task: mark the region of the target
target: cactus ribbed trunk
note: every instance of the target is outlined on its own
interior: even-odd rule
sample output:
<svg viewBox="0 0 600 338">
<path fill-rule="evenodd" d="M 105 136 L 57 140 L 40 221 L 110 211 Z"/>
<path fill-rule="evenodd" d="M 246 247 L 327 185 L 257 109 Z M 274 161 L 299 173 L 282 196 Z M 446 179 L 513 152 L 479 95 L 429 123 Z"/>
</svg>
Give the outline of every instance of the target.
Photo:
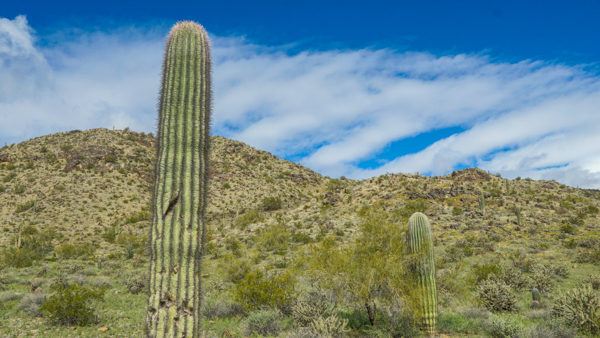
<svg viewBox="0 0 600 338">
<path fill-rule="evenodd" d="M 418 315 L 422 323 L 424 330 L 431 334 L 435 332 L 437 313 L 437 296 L 433 245 L 431 229 L 429 221 L 424 214 L 417 212 L 412 215 L 409 219 L 408 225 L 407 242 L 410 253 L 416 255 L 415 278 L 418 289 L 417 293 L 418 299 Z"/>
<path fill-rule="evenodd" d="M 204 216 L 207 203 L 209 144 L 209 124 L 211 108 L 211 67 L 208 35 L 200 25 L 192 22 L 180 22 L 175 25 L 169 34 L 163 66 L 157 140 L 157 157 L 153 198 L 153 219 L 150 234 L 150 292 L 147 317 L 147 336 L 152 337 L 200 337 L 201 285 L 200 263 L 205 224 Z"/>
</svg>

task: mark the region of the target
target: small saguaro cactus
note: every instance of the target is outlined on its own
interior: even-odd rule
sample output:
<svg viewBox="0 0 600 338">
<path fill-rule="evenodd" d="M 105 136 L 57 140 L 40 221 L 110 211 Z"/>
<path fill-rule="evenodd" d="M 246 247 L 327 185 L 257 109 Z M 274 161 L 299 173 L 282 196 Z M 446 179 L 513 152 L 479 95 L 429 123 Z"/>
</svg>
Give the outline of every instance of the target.
<svg viewBox="0 0 600 338">
<path fill-rule="evenodd" d="M 428 218 L 422 213 L 416 212 L 409 218 L 407 236 L 407 247 L 410 253 L 416 257 L 415 264 L 413 271 L 416 275 L 414 280 L 416 281 L 418 289 L 417 294 L 418 317 L 422 322 L 423 329 L 432 335 L 435 331 L 437 315 L 437 296 L 434 257 L 431 227 Z"/>
<path fill-rule="evenodd" d="M 535 287 L 534 286 L 531 290 L 532 302 L 531 307 L 534 308 L 539 308 L 541 303 L 541 294 L 539 290 Z"/>
<path fill-rule="evenodd" d="M 479 197 L 479 208 L 482 215 L 483 216 L 485 216 L 485 196 L 483 191 L 481 191 Z"/>
<path fill-rule="evenodd" d="M 208 35 L 201 26 L 193 22 L 179 22 L 172 29 L 168 37 L 163 66 L 157 140 L 157 157 L 155 169 L 155 182 L 152 205 L 153 217 L 150 233 L 150 291 L 146 322 L 147 336 L 152 337 L 197 337 L 201 335 L 200 324 L 201 302 L 201 282 L 200 263 L 205 226 L 204 218 L 207 202 L 208 167 L 209 163 L 209 125 L 211 109 L 211 67 Z"/>
</svg>

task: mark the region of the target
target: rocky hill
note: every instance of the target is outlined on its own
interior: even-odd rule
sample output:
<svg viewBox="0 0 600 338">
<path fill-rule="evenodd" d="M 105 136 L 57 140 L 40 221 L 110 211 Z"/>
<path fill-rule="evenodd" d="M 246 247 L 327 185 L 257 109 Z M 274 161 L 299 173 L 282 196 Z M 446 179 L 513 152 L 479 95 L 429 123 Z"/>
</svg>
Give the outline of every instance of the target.
<svg viewBox="0 0 600 338">
<path fill-rule="evenodd" d="M 232 239 L 248 249 L 263 230 L 275 224 L 283 225 L 295 241 L 297 249 L 328 236 L 335 236 L 341 245 L 351 242 L 358 234 L 362 210 L 376 207 L 404 221 L 413 211 L 422 211 L 430 217 L 435 237 L 436 253 L 440 259 L 441 289 L 452 297 L 452 286 L 444 286 L 443 277 L 450 278 L 461 262 L 470 266 L 481 265 L 485 257 L 519 260 L 525 256 L 546 262 L 560 262 L 571 274 L 560 285 L 574 285 L 600 271 L 600 191 L 573 188 L 556 182 L 525 179 L 508 180 L 477 169 L 462 170 L 443 177 L 391 174 L 364 180 L 332 179 L 239 142 L 220 137 L 212 137 L 208 221 L 207 266 L 219 266 L 232 248 Z M 15 246 L 24 228 L 31 225 L 40 231 L 51 232 L 54 251 L 33 266 L 52 270 L 65 254 L 65 244 L 86 243 L 94 246 L 92 259 L 100 268 L 93 274 L 101 276 L 104 270 L 129 264 L 121 254 L 134 257 L 132 271 L 143 271 L 146 262 L 142 243 L 131 254 L 128 242 L 144 243 L 150 220 L 149 207 L 155 149 L 153 135 L 122 130 L 94 129 L 85 131 L 74 131 L 39 137 L 0 149 L 0 249 Z M 13 305 L 5 310 L 4 318 L 10 317 L 11 323 L 36 334 L 65 334 L 37 317 L 32 323 L 18 306 L 16 297 Z M 9 290 L 23 295 L 32 275 L 40 272 L 34 268 L 23 269 L 5 268 L 14 278 L 5 282 Z M 142 319 L 130 325 L 106 323 L 115 336 L 138 334 L 142 324 Z M 445 303 L 449 308 L 462 309 L 466 305 L 451 299 Z M 0 336 L 10 335 L 15 332 L 0 325 Z M 95 330 L 80 329 L 77 334 L 94 336 Z M 283 253 L 283 259 L 293 259 L 296 249 Z M 136 301 L 143 305 L 144 296 L 136 294 Z M 105 318 L 117 316 L 106 309 Z M 118 261 L 103 267 L 99 262 Z M 107 272 L 107 278 L 119 279 Z M 206 278 L 218 278 L 208 273 Z"/>
</svg>

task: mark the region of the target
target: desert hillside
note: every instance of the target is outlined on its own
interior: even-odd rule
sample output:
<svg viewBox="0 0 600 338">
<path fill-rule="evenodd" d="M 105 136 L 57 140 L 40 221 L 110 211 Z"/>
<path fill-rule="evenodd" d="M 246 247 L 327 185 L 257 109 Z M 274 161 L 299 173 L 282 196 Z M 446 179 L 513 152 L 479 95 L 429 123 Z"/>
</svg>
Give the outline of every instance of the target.
<svg viewBox="0 0 600 338">
<path fill-rule="evenodd" d="M 419 210 L 429 217 L 433 230 L 437 271 L 439 306 L 438 332 L 450 336 L 495 336 L 490 327 L 510 330 L 513 324 L 521 337 L 559 333 L 589 335 L 596 329 L 552 325 L 557 317 L 556 302 L 562 293 L 592 285 L 596 291 L 600 283 L 600 191 L 573 188 L 556 182 L 525 179 L 508 180 L 477 169 L 462 170 L 443 177 L 391 174 L 364 180 L 332 179 L 242 143 L 221 137 L 212 137 L 207 239 L 203 278 L 206 286 L 206 331 L 208 336 L 225 337 L 256 335 L 250 328 L 254 316 L 268 316 L 271 310 L 280 327 L 263 335 L 290 336 L 298 326 L 295 301 L 317 283 L 322 293 L 333 292 L 334 284 L 320 281 L 312 255 L 329 241 L 336 248 L 350 248 L 365 237 L 364 223 L 375 218 L 401 228 L 412 213 Z M 142 336 L 145 310 L 146 238 L 150 221 L 149 209 L 155 151 L 153 135 L 122 130 L 95 129 L 54 134 L 0 148 L 0 257 L 0 336 Z M 55 291 L 56 279 L 102 289 L 104 299 L 94 303 L 94 321 L 87 325 L 56 325 L 40 307 Z M 384 309 L 392 307 L 376 292 L 370 296 L 382 311 L 375 324 L 366 323 L 354 298 L 337 294 L 337 317 L 344 325 L 343 336 L 401 336 L 402 328 L 392 328 Z M 292 281 L 286 300 L 257 306 L 239 301 L 240 288 L 256 270 L 275 279 L 284 275 Z M 477 293 L 486 281 L 500 279 L 516 299 L 511 309 L 491 310 Z M 531 287 L 542 289 L 542 305 L 531 309 Z M 20 256 L 27 245 L 31 245 L 32 254 Z"/>
</svg>

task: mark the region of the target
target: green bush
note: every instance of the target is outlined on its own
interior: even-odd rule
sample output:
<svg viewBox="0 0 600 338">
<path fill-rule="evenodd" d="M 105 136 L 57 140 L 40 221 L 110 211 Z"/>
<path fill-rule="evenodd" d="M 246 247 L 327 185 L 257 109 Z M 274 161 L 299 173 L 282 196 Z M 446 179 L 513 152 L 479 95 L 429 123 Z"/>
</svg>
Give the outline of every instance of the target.
<svg viewBox="0 0 600 338">
<path fill-rule="evenodd" d="M 88 258 L 92 257 L 95 251 L 95 246 L 89 243 L 64 243 L 57 246 L 54 251 L 59 258 L 64 259 L 84 258 Z"/>
<path fill-rule="evenodd" d="M 244 310 L 240 304 L 223 297 L 209 297 L 202 303 L 203 309 L 203 314 L 206 319 L 228 318 L 231 317 L 240 316 L 244 314 Z"/>
<path fill-rule="evenodd" d="M 516 321 L 496 316 L 492 316 L 486 323 L 486 330 L 488 334 L 492 337 L 497 338 L 517 338 L 521 337 L 521 333 L 523 329 Z"/>
<path fill-rule="evenodd" d="M 125 252 L 125 258 L 129 259 L 133 258 L 134 254 L 143 255 L 145 254 L 145 250 L 149 247 L 147 245 L 148 241 L 147 234 L 138 234 L 130 232 L 121 232 L 116 238 L 115 242 L 124 248 Z"/>
<path fill-rule="evenodd" d="M 133 294 L 137 294 L 146 290 L 147 286 L 147 277 L 144 275 L 136 274 L 128 277 L 125 281 L 125 285 L 128 291 Z"/>
<path fill-rule="evenodd" d="M 600 333 L 600 297 L 597 291 L 594 291 L 590 285 L 585 285 L 562 293 L 556 298 L 552 307 L 552 315 L 557 318 L 561 319 L 580 330 L 587 333 L 596 334 Z"/>
<path fill-rule="evenodd" d="M 476 264 L 472 269 L 472 274 L 476 285 L 483 281 L 492 277 L 497 277 L 501 275 L 502 270 L 501 266 L 496 263 L 485 263 L 481 264 Z"/>
<path fill-rule="evenodd" d="M 126 217 L 124 221 L 124 224 L 129 224 L 136 223 L 142 221 L 150 221 L 152 216 L 149 210 L 145 209 L 143 209 L 139 211 L 131 214 Z"/>
<path fill-rule="evenodd" d="M 517 301 L 516 297 L 508 285 L 501 280 L 493 279 L 488 279 L 483 281 L 478 285 L 476 290 L 479 300 L 485 308 L 491 311 L 513 311 L 517 309 Z"/>
<path fill-rule="evenodd" d="M 43 258 L 52 251 L 52 240 L 57 236 L 54 230 L 48 230 L 40 231 L 35 227 L 31 225 L 27 225 L 20 230 L 20 234 L 16 234 L 11 241 L 15 243 L 20 242 L 20 247 L 8 247 L 2 250 L 0 260 L 2 265 L 15 267 L 19 268 L 31 266 L 35 261 Z"/>
<path fill-rule="evenodd" d="M 282 208 L 282 202 L 280 198 L 278 197 L 267 197 L 262 200 L 261 207 L 262 211 L 273 211 L 278 210 Z"/>
<path fill-rule="evenodd" d="M 268 226 L 259 233 L 256 239 L 257 246 L 264 252 L 273 252 L 277 254 L 285 254 L 288 249 L 291 236 L 290 232 L 284 225 L 280 224 L 273 224 Z"/>
<path fill-rule="evenodd" d="M 406 276 L 405 234 L 400 226 L 392 220 L 396 216 L 388 214 L 379 207 L 364 207 L 360 212 L 362 220 L 359 224 L 360 231 L 352 242 L 342 246 L 333 236 L 327 236 L 321 241 L 310 246 L 303 257 L 306 274 L 314 279 L 320 288 L 333 291 L 336 296 L 345 298 L 350 306 L 356 309 L 372 315 L 370 319 L 375 322 L 373 318 L 375 303 L 384 303 L 401 295 L 405 296 L 414 291 L 411 282 Z M 350 317 L 349 322 L 350 327 L 355 324 Z M 412 308 L 413 303 L 407 302 Z"/>
<path fill-rule="evenodd" d="M 535 264 L 532 268 L 531 282 L 530 286 L 537 288 L 541 292 L 547 294 L 551 291 L 554 286 L 555 282 L 556 275 L 555 270 L 552 265 L 542 264 Z"/>
<path fill-rule="evenodd" d="M 309 326 L 309 333 L 314 337 L 344 337 L 348 331 L 347 327 L 348 321 L 342 318 L 341 318 L 335 314 L 333 314 L 326 317 L 318 317 L 312 320 Z"/>
<path fill-rule="evenodd" d="M 281 314 L 277 311 L 269 310 L 262 310 L 250 313 L 246 319 L 245 328 L 245 334 L 248 336 L 255 334 L 262 336 L 276 336 L 282 331 L 283 327 L 281 322 L 282 318 Z"/>
<path fill-rule="evenodd" d="M 235 257 L 240 257 L 241 255 L 242 244 L 237 237 L 233 236 L 229 236 L 224 239 L 225 248 L 232 253 Z"/>
<path fill-rule="evenodd" d="M 243 214 L 237 217 L 234 223 L 235 227 L 242 229 L 245 229 L 248 225 L 258 223 L 263 221 L 264 219 L 263 215 L 257 210 L 251 210 L 247 211 Z"/>
<path fill-rule="evenodd" d="M 106 242 L 113 244 L 115 243 L 116 239 L 120 232 L 119 227 L 115 226 L 117 225 L 112 225 L 112 226 L 105 228 L 101 236 Z"/>
<path fill-rule="evenodd" d="M 595 274 L 597 275 L 590 275 L 586 280 L 587 283 L 591 285 L 592 289 L 597 290 L 597 291 L 600 290 L 600 274 Z"/>
<path fill-rule="evenodd" d="M 596 247 L 579 250 L 577 256 L 575 257 L 575 261 L 579 263 L 583 263 L 600 264 L 600 246 Z"/>
<path fill-rule="evenodd" d="M 405 223 L 408 219 L 413 213 L 418 212 L 426 213 L 427 209 L 429 205 L 428 201 L 424 199 L 419 198 L 417 199 L 407 201 L 405 205 L 398 209 L 394 211 L 394 216 L 398 218 L 400 223 Z"/>
<path fill-rule="evenodd" d="M 36 202 L 36 200 L 30 200 L 16 206 L 15 213 L 21 213 L 27 211 L 31 209 L 35 206 Z"/>
<path fill-rule="evenodd" d="M 70 284 L 60 281 L 52 285 L 51 289 L 53 292 L 43 303 L 40 308 L 40 312 L 54 324 L 65 325 L 75 325 L 82 326 L 97 323 L 98 319 L 94 307 L 96 302 L 103 300 L 104 290 L 102 289 L 89 287 L 77 284 Z"/>
<path fill-rule="evenodd" d="M 233 289 L 233 298 L 247 310 L 250 311 L 268 308 L 276 308 L 288 313 L 290 308 L 294 293 L 295 285 L 295 281 L 293 277 L 288 271 L 274 276 L 268 276 L 259 270 L 256 270 L 248 272 L 244 277 Z"/>
<path fill-rule="evenodd" d="M 9 266 L 19 268 L 27 267 L 32 266 L 36 258 L 35 254 L 31 251 L 26 249 L 20 248 L 10 247 L 2 250 L 2 255 L 1 260 L 2 266 Z"/>
<path fill-rule="evenodd" d="M 251 268 L 250 264 L 247 260 L 243 259 L 236 259 L 230 256 L 224 259 L 225 277 L 226 280 L 233 283 L 236 283 L 240 281 L 250 272 Z"/>
<path fill-rule="evenodd" d="M 532 329 L 529 334 L 529 338 L 572 338 L 577 336 L 576 330 L 568 326 L 560 321 L 554 319 L 552 320 L 543 322 Z"/>
<path fill-rule="evenodd" d="M 565 223 L 560 226 L 560 231 L 565 234 L 569 234 L 572 235 L 576 234 L 577 230 L 577 228 L 571 224 L 569 224 Z"/>
<path fill-rule="evenodd" d="M 318 318 L 324 318 L 332 316 L 334 313 L 335 307 L 335 303 L 332 298 L 331 295 L 322 291 L 313 290 L 300 295 L 292 307 L 292 315 L 294 322 L 302 326 L 308 326 Z"/>
</svg>

